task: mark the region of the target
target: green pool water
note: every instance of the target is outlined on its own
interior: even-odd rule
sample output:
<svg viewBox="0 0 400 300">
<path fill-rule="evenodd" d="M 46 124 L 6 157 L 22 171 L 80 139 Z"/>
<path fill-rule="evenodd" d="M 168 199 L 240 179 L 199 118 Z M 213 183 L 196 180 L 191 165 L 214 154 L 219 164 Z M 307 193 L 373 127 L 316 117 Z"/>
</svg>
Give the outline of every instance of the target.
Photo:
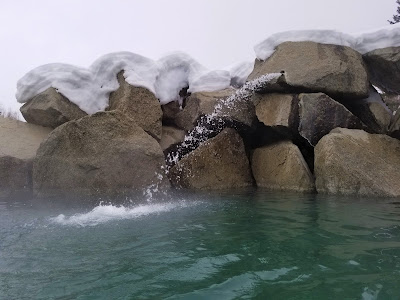
<svg viewBox="0 0 400 300">
<path fill-rule="evenodd" d="M 0 203 L 0 299 L 390 299 L 400 299 L 400 202 L 392 199 L 367 199 L 313 195 L 278 194 L 261 191 L 249 191 L 240 193 L 175 194 L 155 199 L 127 204 L 121 206 L 109 204 L 66 205 L 68 199 L 60 199 L 59 204 L 3 198 Z"/>
</svg>

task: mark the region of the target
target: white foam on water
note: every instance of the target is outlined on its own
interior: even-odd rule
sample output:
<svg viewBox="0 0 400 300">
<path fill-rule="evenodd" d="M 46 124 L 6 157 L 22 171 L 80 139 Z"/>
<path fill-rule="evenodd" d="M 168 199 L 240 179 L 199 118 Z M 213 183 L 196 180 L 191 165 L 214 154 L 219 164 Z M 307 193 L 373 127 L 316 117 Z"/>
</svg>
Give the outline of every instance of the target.
<svg viewBox="0 0 400 300">
<path fill-rule="evenodd" d="M 196 202 L 192 202 L 188 203 L 184 201 L 172 202 L 152 204 L 148 204 L 133 206 L 131 207 L 100 204 L 87 213 L 78 213 L 71 216 L 66 216 L 62 213 L 56 217 L 50 218 L 51 222 L 62 225 L 69 226 L 78 226 L 83 227 L 90 226 L 94 226 L 108 222 L 113 221 L 132 219 L 136 219 L 141 217 L 163 213 L 178 209 L 196 205 Z"/>
</svg>

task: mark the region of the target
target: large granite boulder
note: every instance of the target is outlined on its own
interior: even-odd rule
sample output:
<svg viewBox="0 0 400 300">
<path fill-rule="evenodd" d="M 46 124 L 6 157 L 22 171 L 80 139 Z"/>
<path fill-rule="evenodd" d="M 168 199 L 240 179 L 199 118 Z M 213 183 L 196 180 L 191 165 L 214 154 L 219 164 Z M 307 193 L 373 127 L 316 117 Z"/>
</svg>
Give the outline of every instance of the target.
<svg viewBox="0 0 400 300">
<path fill-rule="evenodd" d="M 34 160 L 33 171 L 33 181 L 34 193 L 39 196 L 69 195 L 71 194 L 84 195 L 128 193 L 134 190 L 140 190 L 151 185 L 157 185 L 161 188 L 170 186 L 168 180 L 163 174 L 165 166 L 164 155 L 157 141 L 148 134 L 129 117 L 121 112 L 117 111 L 110 112 L 100 112 L 75 121 L 71 121 L 55 129 L 46 141 L 42 143 Z"/>
<path fill-rule="evenodd" d="M 282 141 L 282 142 L 256 149 L 253 154 L 251 164 L 254 177 L 258 186 L 274 190 L 305 192 L 312 192 L 315 190 L 314 179 L 298 147 L 289 141 Z"/>
<path fill-rule="evenodd" d="M 364 123 L 372 132 L 386 134 L 388 130 L 392 117 L 392 111 L 388 107 L 383 101 L 379 93 L 375 89 L 371 87 L 369 97 L 365 99 L 357 99 L 353 101 L 348 101 L 345 106 Z"/>
<path fill-rule="evenodd" d="M 366 53 L 363 57 L 365 61 L 369 72 L 370 78 L 371 83 L 379 88 L 383 91 L 387 93 L 400 94 L 400 47 L 391 47 L 387 48 L 379 49 Z"/>
<path fill-rule="evenodd" d="M 319 140 L 333 129 L 337 127 L 354 128 L 365 128 L 365 125 L 344 106 L 323 93 L 305 93 L 299 95 L 274 93 L 270 94 L 255 94 L 253 97 L 257 119 L 265 125 L 273 128 L 290 139 L 298 135 L 307 140 L 311 146 L 315 146 Z"/>
<path fill-rule="evenodd" d="M 314 93 L 310 94 L 299 94 L 299 125 L 298 130 L 301 136 L 308 140 L 311 145 L 315 146 L 322 137 L 327 134 L 333 129 L 337 127 L 356 129 L 363 129 L 367 127 L 344 106 L 323 93 Z"/>
<path fill-rule="evenodd" d="M 0 193 L 9 193 L 12 191 L 18 191 L 23 190 L 30 191 L 32 187 L 32 179 L 31 175 L 32 171 L 32 161 L 35 156 L 40 144 L 48 135 L 52 129 L 23 122 L 11 119 L 0 117 Z"/>
<path fill-rule="evenodd" d="M 242 188 L 252 186 L 253 182 L 249 163 L 241 136 L 234 130 L 229 128 L 224 130 L 215 137 L 208 140 L 203 143 L 195 150 L 186 155 L 173 167 L 169 170 L 169 176 L 173 185 L 184 188 L 203 190 L 210 190 Z"/>
<path fill-rule="evenodd" d="M 183 110 L 177 113 L 175 119 L 175 124 L 179 127 L 187 131 L 192 130 L 196 123 L 200 117 L 205 115 L 209 115 L 215 112 L 217 103 L 226 99 L 233 94 L 235 90 L 231 88 L 212 92 L 197 92 L 192 94 L 187 98 L 186 105 Z"/>
<path fill-rule="evenodd" d="M 361 54 L 351 48 L 344 46 L 321 44 L 313 42 L 286 42 L 279 45 L 271 57 L 264 61 L 256 60 L 253 72 L 249 75 L 248 80 L 253 80 L 265 74 L 284 72 L 287 85 L 301 92 L 322 92 L 333 97 L 340 99 L 345 99 L 364 98 L 368 97 L 368 89 L 369 83 L 366 69 Z"/>
<path fill-rule="evenodd" d="M 400 141 L 385 135 L 367 133 L 361 130 L 354 130 L 337 128 L 321 139 L 315 149 L 315 166 L 316 186 L 318 193 L 338 194 L 364 196 L 400 197 Z"/>
<path fill-rule="evenodd" d="M 143 128 L 145 131 L 158 140 L 160 140 L 162 132 L 162 114 L 161 106 L 158 100 L 152 92 L 145 88 L 132 86 L 126 82 L 122 71 L 117 76 L 120 87 L 114 92 L 110 93 L 110 104 L 107 110 L 119 110 L 126 114 L 134 120 L 136 124 Z"/>
<path fill-rule="evenodd" d="M 87 115 L 87 113 L 83 111 L 75 104 L 69 101 L 66 97 L 59 93 L 53 88 L 49 88 L 31 99 L 23 105 L 20 109 L 23 116 L 28 123 L 39 125 L 41 126 L 55 128 L 71 120 L 78 119 Z"/>
</svg>

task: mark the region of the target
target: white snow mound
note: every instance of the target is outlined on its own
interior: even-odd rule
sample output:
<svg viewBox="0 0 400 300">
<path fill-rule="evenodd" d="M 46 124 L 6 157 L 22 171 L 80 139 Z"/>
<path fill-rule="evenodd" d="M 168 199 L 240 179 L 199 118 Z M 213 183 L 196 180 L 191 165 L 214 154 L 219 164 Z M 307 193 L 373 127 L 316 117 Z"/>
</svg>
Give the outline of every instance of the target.
<svg viewBox="0 0 400 300">
<path fill-rule="evenodd" d="M 332 44 L 346 46 L 350 47 L 362 54 L 381 48 L 392 47 L 396 47 L 400 46 L 400 22 L 399 24 L 391 25 L 372 31 L 355 34 L 349 34 L 333 30 L 310 30 L 288 31 L 274 34 L 258 44 L 254 48 L 257 58 L 261 60 L 265 60 L 274 53 L 276 47 L 281 43 L 291 41 L 291 42 L 310 41 L 325 44 Z"/>
<path fill-rule="evenodd" d="M 210 71 L 186 54 L 182 53 L 174 53 L 155 61 L 137 54 L 126 52 L 118 52 L 105 55 L 98 59 L 87 69 L 65 64 L 48 64 L 33 69 L 18 81 L 16 97 L 18 102 L 24 103 L 45 90 L 52 87 L 89 114 L 105 110 L 109 102 L 109 94 L 118 89 L 117 74 L 124 69 L 124 78 L 128 83 L 134 86 L 144 87 L 153 92 L 162 104 L 179 99 L 179 91 L 183 88 L 189 86 L 189 92 L 222 90 L 230 86 L 231 76 L 229 71 L 222 70 Z"/>
</svg>

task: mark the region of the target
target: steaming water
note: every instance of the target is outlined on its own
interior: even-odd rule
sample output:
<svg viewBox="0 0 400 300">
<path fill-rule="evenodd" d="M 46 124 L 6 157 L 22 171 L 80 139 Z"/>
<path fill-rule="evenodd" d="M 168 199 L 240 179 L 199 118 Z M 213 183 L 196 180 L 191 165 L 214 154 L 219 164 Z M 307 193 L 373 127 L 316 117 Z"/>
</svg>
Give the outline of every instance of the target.
<svg viewBox="0 0 400 300">
<path fill-rule="evenodd" d="M 59 205 L 9 199 L 0 201 L 0 299 L 400 299 L 400 203 L 389 199 L 372 199 L 340 198 L 310 195 L 305 196 L 259 192 L 247 192 L 242 194 L 213 194 L 177 195 L 172 198 L 121 206 L 108 204 L 90 205 Z"/>
</svg>

